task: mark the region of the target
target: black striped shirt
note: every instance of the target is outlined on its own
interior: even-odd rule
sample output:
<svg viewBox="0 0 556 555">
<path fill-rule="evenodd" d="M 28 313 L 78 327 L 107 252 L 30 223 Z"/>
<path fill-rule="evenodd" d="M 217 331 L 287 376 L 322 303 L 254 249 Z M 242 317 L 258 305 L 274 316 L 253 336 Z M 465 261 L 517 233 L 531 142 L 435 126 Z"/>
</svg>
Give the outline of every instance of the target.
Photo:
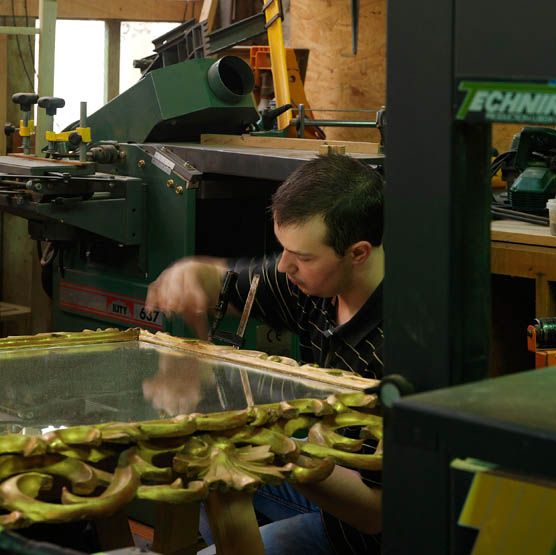
<svg viewBox="0 0 556 555">
<path fill-rule="evenodd" d="M 383 372 L 382 283 L 374 292 L 359 311 L 344 325 L 337 325 L 335 299 L 309 296 L 305 294 L 289 281 L 284 273 L 278 272 L 277 267 L 279 256 L 251 260 L 241 259 L 234 262 L 231 268 L 240 275 L 230 301 L 237 309 L 242 310 L 250 287 L 252 276 L 257 272 L 261 277 L 251 315 L 278 329 L 286 329 L 299 335 L 301 363 L 315 363 L 322 367 L 335 368 L 351 371 L 367 378 L 381 379 Z M 380 535 L 370 536 L 363 534 L 329 514 L 323 512 L 323 520 L 328 535 L 338 554 L 380 553 Z M 362 480 L 371 487 L 381 487 L 381 475 L 376 472 L 363 472 Z M 364 446 L 369 450 L 374 450 L 374 445 Z"/>
</svg>

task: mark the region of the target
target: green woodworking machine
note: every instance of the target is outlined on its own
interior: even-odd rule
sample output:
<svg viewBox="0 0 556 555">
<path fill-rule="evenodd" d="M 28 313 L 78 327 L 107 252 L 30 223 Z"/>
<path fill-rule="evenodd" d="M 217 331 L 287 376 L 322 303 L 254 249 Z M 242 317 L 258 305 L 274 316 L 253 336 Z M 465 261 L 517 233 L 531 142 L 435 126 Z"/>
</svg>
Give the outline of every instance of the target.
<svg viewBox="0 0 556 555">
<path fill-rule="evenodd" d="M 309 156 L 305 150 L 255 149 L 201 142 L 201 137 L 213 133 L 236 135 L 246 132 L 260 118 L 252 99 L 253 76 L 249 65 L 239 58 L 227 55 L 219 60 L 193 59 L 148 72 L 139 82 L 80 123 L 61 133 L 47 132 L 48 146 L 42 157 L 20 154 L 0 157 L 0 209 L 28 219 L 30 236 L 42 246 L 43 280 L 53 299 L 53 329 L 74 330 L 111 326 L 137 326 L 187 336 L 187 331 L 179 318 L 165 321 L 161 314 L 146 314 L 144 307 L 147 287 L 167 265 L 184 256 L 203 253 L 219 256 L 260 255 L 276 248 L 267 209 L 271 193 L 288 174 Z M 36 95 L 22 93 L 13 96 L 24 112 L 20 132 L 28 152 L 30 128 L 29 113 L 37 99 Z M 39 104 L 52 117 L 63 104 L 62 98 L 38 98 Z M 247 335 L 248 343 L 255 344 L 254 336 Z"/>
<path fill-rule="evenodd" d="M 254 78 L 252 69 L 241 57 L 225 56 L 217 60 L 201 57 L 150 67 L 136 84 L 88 117 L 83 106 L 80 120 L 59 134 L 53 131 L 52 120 L 46 133 L 47 146 L 39 157 L 30 156 L 30 135 L 34 132 L 30 114 L 35 102 L 53 118 L 64 105 L 63 99 L 18 92 L 13 98 L 23 111 L 19 129 L 24 152 L 0 158 L 0 209 L 28 219 L 30 236 L 40 244 L 43 283 L 53 298 L 53 326 L 55 330 L 75 330 L 111 326 L 136 326 L 188 336 L 188 331 L 180 318 L 165 320 L 162 314 L 147 314 L 144 305 L 148 285 L 172 262 L 187 255 L 212 255 L 224 257 L 259 256 L 277 249 L 267 208 L 273 191 L 298 165 L 319 153 L 319 145 L 300 139 L 248 136 L 271 134 L 272 121 L 292 105 L 258 114 L 253 95 Z M 279 346 L 279 335 L 253 323 L 246 332 L 246 345 L 270 352 L 290 351 L 290 344 Z M 371 163 L 380 163 L 383 155 L 353 154 Z M 233 332 L 236 323 L 227 319 L 222 326 Z M 312 146 L 300 149 L 299 142 Z"/>
</svg>

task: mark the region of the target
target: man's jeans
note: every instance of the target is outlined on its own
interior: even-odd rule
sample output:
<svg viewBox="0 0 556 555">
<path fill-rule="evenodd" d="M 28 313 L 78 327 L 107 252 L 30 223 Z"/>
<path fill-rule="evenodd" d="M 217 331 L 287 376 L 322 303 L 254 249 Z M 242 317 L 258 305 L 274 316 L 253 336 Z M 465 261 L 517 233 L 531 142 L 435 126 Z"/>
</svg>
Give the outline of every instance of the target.
<svg viewBox="0 0 556 555">
<path fill-rule="evenodd" d="M 272 521 L 260 528 L 266 555 L 305 555 L 309 553 L 313 555 L 332 555 L 336 554 L 328 539 L 322 520 L 319 508 L 299 493 L 288 483 L 280 486 L 265 486 L 257 491 L 253 500 L 253 504 L 256 511 Z M 202 505 L 200 519 L 200 532 L 207 544 L 212 544 L 212 538 L 206 513 Z M 198 555 L 210 555 L 216 552 L 214 546 L 210 546 L 198 552 Z"/>
</svg>

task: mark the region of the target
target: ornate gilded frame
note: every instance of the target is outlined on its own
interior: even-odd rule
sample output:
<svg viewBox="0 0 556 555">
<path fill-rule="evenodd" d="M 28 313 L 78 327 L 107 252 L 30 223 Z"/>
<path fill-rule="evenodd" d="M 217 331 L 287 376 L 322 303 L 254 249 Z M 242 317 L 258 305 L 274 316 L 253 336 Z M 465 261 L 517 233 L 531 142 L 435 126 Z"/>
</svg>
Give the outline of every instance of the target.
<svg viewBox="0 0 556 555">
<path fill-rule="evenodd" d="M 0 505 L 7 513 L 0 516 L 0 525 L 11 529 L 39 522 L 62 522 L 85 518 L 102 519 L 119 511 L 134 498 L 154 501 L 167 512 L 164 522 L 155 532 L 154 549 L 164 553 L 193 544 L 197 536 L 198 508 L 200 500 L 206 502 L 218 553 L 264 553 L 250 499 L 253 491 L 264 484 L 303 483 L 324 480 L 332 471 L 335 463 L 355 469 L 377 470 L 381 468 L 382 420 L 376 413 L 376 396 L 363 393 L 364 389 L 378 383 L 345 371 L 298 365 L 294 360 L 254 351 L 241 351 L 196 340 L 176 338 L 162 333 L 153 334 L 144 330 L 130 329 L 38 334 L 0 339 L 0 353 L 23 351 L 35 347 L 64 346 L 136 341 L 159 345 L 201 357 L 216 358 L 243 366 L 298 378 L 307 378 L 352 391 L 331 395 L 326 400 L 306 399 L 252 406 L 242 410 L 204 414 L 185 414 L 167 419 L 133 422 L 114 422 L 60 429 L 38 436 L 0 435 Z M 180 522 L 181 533 L 172 535 L 168 529 L 171 518 L 185 518 L 178 508 L 186 506 L 187 522 Z M 374 454 L 358 453 L 368 437 L 380 442 Z M 360 427 L 360 439 L 346 438 L 337 431 L 346 427 Z M 308 433 L 306 441 L 294 438 L 302 429 Z"/>
</svg>

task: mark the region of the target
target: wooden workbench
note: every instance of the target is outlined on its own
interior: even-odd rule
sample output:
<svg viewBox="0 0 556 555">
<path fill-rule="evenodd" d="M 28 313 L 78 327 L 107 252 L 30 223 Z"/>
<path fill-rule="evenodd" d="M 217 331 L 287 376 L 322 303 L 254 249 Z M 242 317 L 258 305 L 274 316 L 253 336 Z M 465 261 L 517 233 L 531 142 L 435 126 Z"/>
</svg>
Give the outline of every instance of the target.
<svg viewBox="0 0 556 555">
<path fill-rule="evenodd" d="M 22 320 L 29 317 L 31 311 L 29 307 L 8 303 L 4 302 L 0 302 L 0 338 L 5 334 L 5 328 L 7 323 L 13 321 L 18 320 Z"/>
<path fill-rule="evenodd" d="M 535 313 L 537 317 L 556 316 L 556 303 L 552 284 L 556 281 L 556 236 L 550 235 L 549 228 L 515 221 L 501 220 L 492 223 L 491 248 L 491 263 L 492 273 L 535 280 Z"/>
<path fill-rule="evenodd" d="M 507 220 L 502 220 L 491 223 L 491 256 L 493 315 L 493 325 L 492 330 L 493 348 L 492 367 L 495 375 L 534 367 L 534 357 L 526 350 L 526 329 L 535 317 L 556 316 L 556 236 L 552 236 L 548 227 Z"/>
</svg>

